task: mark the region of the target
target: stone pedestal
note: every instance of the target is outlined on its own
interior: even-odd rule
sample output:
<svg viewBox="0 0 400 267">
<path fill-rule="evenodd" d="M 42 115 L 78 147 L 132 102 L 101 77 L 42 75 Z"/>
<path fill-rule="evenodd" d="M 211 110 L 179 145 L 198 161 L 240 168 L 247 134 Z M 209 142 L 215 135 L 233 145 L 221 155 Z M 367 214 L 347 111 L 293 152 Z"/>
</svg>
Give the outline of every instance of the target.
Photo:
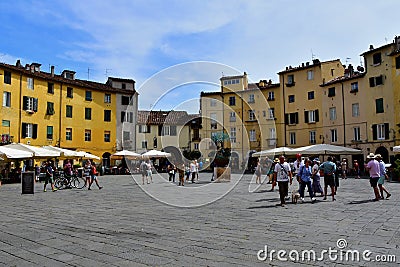
<svg viewBox="0 0 400 267">
<path fill-rule="evenodd" d="M 229 167 L 214 167 L 214 176 L 215 182 L 230 182 L 231 178 L 231 168 Z"/>
</svg>

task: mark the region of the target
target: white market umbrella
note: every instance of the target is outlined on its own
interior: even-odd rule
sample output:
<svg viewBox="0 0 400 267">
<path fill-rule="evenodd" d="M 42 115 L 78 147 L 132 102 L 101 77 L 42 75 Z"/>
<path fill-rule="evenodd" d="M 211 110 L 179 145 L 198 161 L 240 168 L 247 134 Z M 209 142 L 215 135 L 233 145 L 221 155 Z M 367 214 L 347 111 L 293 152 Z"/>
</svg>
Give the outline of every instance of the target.
<svg viewBox="0 0 400 267">
<path fill-rule="evenodd" d="M 393 152 L 396 153 L 400 153 L 400 146 L 394 146 L 393 148 Z"/>
<path fill-rule="evenodd" d="M 133 159 L 140 158 L 141 156 L 140 154 L 127 150 L 124 150 L 117 152 L 111 155 L 111 159 L 115 159 L 119 160 L 124 158 Z"/>
<path fill-rule="evenodd" d="M 151 150 L 146 152 L 141 155 L 144 158 L 160 158 L 169 157 L 172 155 L 169 153 L 156 150 Z"/>
<path fill-rule="evenodd" d="M 83 151 L 79 151 L 77 152 L 78 156 L 79 157 L 89 159 L 101 160 L 99 159 L 101 158 L 97 156 L 87 152 Z"/>
<path fill-rule="evenodd" d="M 14 143 L 10 144 L 3 146 L 6 147 L 23 151 L 33 153 L 33 157 L 36 158 L 47 158 L 58 157 L 60 156 L 60 152 L 48 150 L 40 147 L 28 145 L 20 143 Z"/>
<path fill-rule="evenodd" d="M 313 145 L 302 147 L 296 148 L 291 150 L 288 154 L 292 154 L 302 153 L 308 155 L 338 155 L 342 154 L 347 155 L 362 154 L 362 151 L 360 150 L 347 147 L 339 146 L 328 144 L 315 144 L 317 145 Z"/>
<path fill-rule="evenodd" d="M 273 156 L 276 155 L 284 155 L 291 152 L 294 149 L 287 147 L 278 147 L 276 148 L 270 149 L 257 152 L 252 154 L 253 157 Z"/>
<path fill-rule="evenodd" d="M 21 159 L 32 158 L 34 153 L 26 151 L 18 149 L 14 149 L 9 147 L 4 146 L 0 146 L 0 156 L 9 159 Z"/>
<path fill-rule="evenodd" d="M 66 158 L 75 158 L 79 157 L 78 152 L 77 152 L 73 150 L 62 148 L 51 146 L 43 146 L 43 148 L 48 150 L 60 152 L 61 153 L 61 157 Z"/>
</svg>

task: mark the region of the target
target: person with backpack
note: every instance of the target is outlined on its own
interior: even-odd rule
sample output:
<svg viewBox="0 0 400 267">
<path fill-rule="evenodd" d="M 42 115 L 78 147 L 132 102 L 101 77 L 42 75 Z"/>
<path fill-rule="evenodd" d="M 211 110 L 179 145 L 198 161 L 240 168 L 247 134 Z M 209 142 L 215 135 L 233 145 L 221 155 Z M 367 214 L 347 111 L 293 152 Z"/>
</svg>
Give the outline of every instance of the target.
<svg viewBox="0 0 400 267">
<path fill-rule="evenodd" d="M 274 186 L 278 183 L 281 206 L 284 207 L 286 203 L 285 204 L 285 199 L 288 194 L 289 183 L 289 181 L 291 186 L 292 182 L 292 175 L 290 166 L 285 160 L 285 158 L 282 154 L 279 158 L 279 162 L 275 164 L 274 170 L 274 174 L 273 185 Z"/>
<path fill-rule="evenodd" d="M 313 192 L 311 180 L 312 176 L 312 173 L 311 160 L 307 158 L 304 160 L 304 164 L 300 169 L 298 174 L 299 178 L 300 188 L 299 190 L 300 196 L 301 201 L 304 202 L 304 191 L 306 186 L 307 186 L 310 198 L 311 198 L 312 203 L 314 203 L 316 199 L 315 198 Z"/>
<path fill-rule="evenodd" d="M 332 161 L 332 157 L 328 155 L 327 161 L 323 162 L 318 169 L 323 170 L 324 176 L 324 200 L 328 199 L 327 198 L 327 188 L 329 185 L 331 189 L 332 201 L 335 201 L 335 181 L 334 174 L 336 171 L 336 166 Z"/>
</svg>

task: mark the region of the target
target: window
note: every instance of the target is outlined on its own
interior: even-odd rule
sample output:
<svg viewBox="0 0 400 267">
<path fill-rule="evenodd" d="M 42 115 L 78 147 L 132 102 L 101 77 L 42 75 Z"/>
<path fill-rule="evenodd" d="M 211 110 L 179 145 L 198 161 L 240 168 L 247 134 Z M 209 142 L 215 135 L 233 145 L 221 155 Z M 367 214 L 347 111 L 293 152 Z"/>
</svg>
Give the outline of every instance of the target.
<svg viewBox="0 0 400 267">
<path fill-rule="evenodd" d="M 128 131 L 123 131 L 123 141 L 127 141 L 130 140 L 130 132 Z"/>
<path fill-rule="evenodd" d="M 54 105 L 55 104 L 51 102 L 47 102 L 46 116 L 47 115 L 51 115 L 55 114 Z"/>
<path fill-rule="evenodd" d="M 68 118 L 72 118 L 72 113 L 73 107 L 70 105 L 66 105 L 66 117 Z"/>
<path fill-rule="evenodd" d="M 217 129 L 217 122 L 216 117 L 217 119 L 217 114 L 215 113 L 210 113 L 211 127 L 211 129 Z"/>
<path fill-rule="evenodd" d="M 376 99 L 376 113 L 383 113 L 384 111 L 384 109 L 383 98 L 378 98 L 380 99 Z"/>
<path fill-rule="evenodd" d="M 337 142 L 337 129 L 331 129 L 331 142 Z"/>
<path fill-rule="evenodd" d="M 353 130 L 353 140 L 355 141 L 359 141 L 361 140 L 360 131 L 360 127 L 354 127 Z"/>
<path fill-rule="evenodd" d="M 314 79 L 314 75 L 313 70 L 308 70 L 307 73 L 307 80 L 313 80 Z"/>
<path fill-rule="evenodd" d="M 54 83 L 50 83 L 49 81 L 48 86 L 48 90 L 46 91 L 50 94 L 54 94 Z"/>
<path fill-rule="evenodd" d="M 293 125 L 298 123 L 298 112 L 293 113 L 285 114 L 285 124 Z"/>
<path fill-rule="evenodd" d="M 110 131 L 105 131 L 104 134 L 104 142 L 110 142 L 110 138 L 111 134 Z"/>
<path fill-rule="evenodd" d="M 177 136 L 177 129 L 176 125 L 171 125 L 170 128 L 170 136 Z"/>
<path fill-rule="evenodd" d="M 270 136 L 269 134 L 270 137 L 268 138 L 272 139 L 276 139 L 276 129 L 274 128 L 270 128 L 269 130 Z"/>
<path fill-rule="evenodd" d="M 269 117 L 267 118 L 271 119 L 275 119 L 274 110 L 274 108 L 269 108 L 268 111 Z"/>
<path fill-rule="evenodd" d="M 133 123 L 133 112 L 126 112 L 122 111 L 121 114 L 121 122 L 126 122 Z"/>
<path fill-rule="evenodd" d="M 255 103 L 255 99 L 254 94 L 250 94 L 249 97 L 249 98 L 248 102 L 251 103 Z"/>
<path fill-rule="evenodd" d="M 142 141 L 142 147 L 143 149 L 147 149 L 147 141 Z"/>
<path fill-rule="evenodd" d="M 235 127 L 231 127 L 230 130 L 230 142 L 232 143 L 236 143 L 236 129 Z"/>
<path fill-rule="evenodd" d="M 373 140 L 388 140 L 389 138 L 389 125 L 388 123 L 384 123 L 382 124 L 378 124 L 372 125 L 373 133 Z"/>
<path fill-rule="evenodd" d="M 210 99 L 210 105 L 211 107 L 215 107 L 217 103 L 217 100 L 215 99 Z"/>
<path fill-rule="evenodd" d="M 237 84 L 241 83 L 240 82 L 240 80 L 238 79 L 232 79 L 230 80 L 226 80 L 224 81 L 224 85 Z"/>
<path fill-rule="evenodd" d="M 263 117 L 266 117 L 266 113 L 267 114 L 265 110 L 263 110 L 262 113 L 263 113 Z"/>
<path fill-rule="evenodd" d="M 6 107 L 11 107 L 11 92 L 3 92 L 3 106 Z"/>
<path fill-rule="evenodd" d="M 384 84 L 383 83 L 383 77 L 381 74 L 380 76 L 374 77 L 370 77 L 369 79 L 370 87 L 374 87 L 380 85 Z"/>
<path fill-rule="evenodd" d="M 67 98 L 73 98 L 73 88 L 71 87 L 67 87 Z"/>
<path fill-rule="evenodd" d="M 359 108 L 359 103 L 353 103 L 352 106 L 352 116 L 354 117 L 358 117 L 360 115 Z"/>
<path fill-rule="evenodd" d="M 91 108 L 85 108 L 85 120 L 91 120 Z"/>
<path fill-rule="evenodd" d="M 294 75 L 288 75 L 287 79 L 288 78 L 287 86 L 291 86 L 295 84 L 294 77 Z"/>
<path fill-rule="evenodd" d="M 334 70 L 332 67 L 331 71 L 331 75 L 333 78 L 334 74 L 335 68 Z"/>
<path fill-rule="evenodd" d="M 23 96 L 23 110 L 30 112 L 37 112 L 38 108 L 38 99 L 36 98 L 31 97 Z"/>
<path fill-rule="evenodd" d="M 378 53 L 373 54 L 373 65 L 377 65 L 381 64 L 382 61 L 381 54 L 380 52 Z"/>
<path fill-rule="evenodd" d="M 309 91 L 308 94 L 308 100 L 311 100 L 315 98 L 314 91 Z"/>
<path fill-rule="evenodd" d="M 126 84 L 124 83 L 122 83 L 121 86 L 122 89 L 126 89 Z"/>
<path fill-rule="evenodd" d="M 400 69 L 400 56 L 397 56 L 395 60 L 396 68 L 396 69 Z"/>
<path fill-rule="evenodd" d="M 92 101 L 92 91 L 88 91 L 88 89 L 85 93 L 85 100 L 88 101 Z"/>
<path fill-rule="evenodd" d="M 273 91 L 269 91 L 268 94 L 268 99 L 266 100 L 271 101 L 273 101 L 275 99 L 274 96 L 274 92 Z"/>
<path fill-rule="evenodd" d="M 152 128 L 147 125 L 139 125 L 139 133 L 150 133 L 150 130 Z"/>
<path fill-rule="evenodd" d="M 234 106 L 235 104 L 235 96 L 231 96 L 230 98 L 229 96 L 229 104 L 230 106 Z"/>
<path fill-rule="evenodd" d="M 33 90 L 34 90 L 34 82 L 33 78 L 29 77 L 27 79 L 27 88 Z"/>
<path fill-rule="evenodd" d="M 329 115 L 331 121 L 336 120 L 337 116 L 336 115 L 336 107 L 333 107 L 329 108 Z"/>
<path fill-rule="evenodd" d="M 288 98 L 288 102 L 291 103 L 295 102 L 295 95 L 289 95 Z"/>
<path fill-rule="evenodd" d="M 107 122 L 111 122 L 111 110 L 104 110 L 104 121 Z"/>
<path fill-rule="evenodd" d="M 90 140 L 91 142 L 91 130 L 85 129 L 85 141 L 89 142 Z"/>
<path fill-rule="evenodd" d="M 335 96 L 335 87 L 332 87 L 328 89 L 328 97 L 332 97 Z"/>
<path fill-rule="evenodd" d="M 8 120 L 2 120 L 2 126 L 5 127 L 10 127 L 10 121 Z"/>
<path fill-rule="evenodd" d="M 47 140 L 52 140 L 53 138 L 53 126 L 47 126 Z"/>
<path fill-rule="evenodd" d="M 129 105 L 130 104 L 130 100 L 131 100 L 129 96 L 122 96 L 121 100 L 121 104 L 124 105 Z"/>
<path fill-rule="evenodd" d="M 356 92 L 358 92 L 358 82 L 355 82 L 351 83 L 351 92 L 350 90 L 351 93 Z"/>
<path fill-rule="evenodd" d="M 105 94 L 104 97 L 104 103 L 111 103 L 111 94 Z"/>
<path fill-rule="evenodd" d="M 176 125 L 160 125 L 159 128 L 159 136 L 176 136 L 177 134 L 177 130 Z"/>
<path fill-rule="evenodd" d="M 230 122 L 235 122 L 236 120 L 236 113 L 234 112 L 230 112 Z"/>
<path fill-rule="evenodd" d="M 29 138 L 36 139 L 37 137 L 37 133 L 38 125 L 36 124 L 26 123 L 22 123 L 22 134 L 21 132 L 22 138 Z"/>
<path fill-rule="evenodd" d="M 316 144 L 316 132 L 314 131 L 310 131 L 309 134 L 309 140 L 310 144 Z"/>
<path fill-rule="evenodd" d="M 294 132 L 290 132 L 289 135 L 289 140 L 291 145 L 295 145 L 296 143 L 296 133 Z"/>
<path fill-rule="evenodd" d="M 248 140 L 252 142 L 256 141 L 256 131 L 253 129 L 249 131 L 249 136 L 250 140 Z"/>
<path fill-rule="evenodd" d="M 198 143 L 194 143 L 194 148 L 195 150 L 199 150 L 199 144 Z"/>
<path fill-rule="evenodd" d="M 254 110 L 249 110 L 249 120 L 252 121 L 256 120 L 255 114 Z"/>
<path fill-rule="evenodd" d="M 304 113 L 305 119 L 305 123 L 314 123 L 319 121 L 319 114 L 318 110 L 311 110 L 309 111 L 305 111 Z"/>
<path fill-rule="evenodd" d="M 9 71 L 4 71 L 4 83 L 7 84 L 11 84 L 11 72 Z"/>
<path fill-rule="evenodd" d="M 72 128 L 66 128 L 66 140 L 67 140 L 71 141 L 72 139 Z"/>
</svg>

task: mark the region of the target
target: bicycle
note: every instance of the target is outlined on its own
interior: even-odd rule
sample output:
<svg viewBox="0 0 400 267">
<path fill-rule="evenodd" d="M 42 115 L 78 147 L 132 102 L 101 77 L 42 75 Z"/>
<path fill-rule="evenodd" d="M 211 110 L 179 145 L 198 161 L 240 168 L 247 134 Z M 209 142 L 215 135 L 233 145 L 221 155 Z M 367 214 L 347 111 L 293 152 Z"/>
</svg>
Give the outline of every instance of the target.
<svg viewBox="0 0 400 267">
<path fill-rule="evenodd" d="M 72 188 L 81 189 L 86 186 L 85 185 L 86 181 L 83 177 L 78 176 L 78 174 L 75 170 L 72 175 L 67 175 L 63 173 L 65 172 L 59 172 L 58 177 L 55 178 L 54 184 L 57 189 L 67 189 Z"/>
</svg>

